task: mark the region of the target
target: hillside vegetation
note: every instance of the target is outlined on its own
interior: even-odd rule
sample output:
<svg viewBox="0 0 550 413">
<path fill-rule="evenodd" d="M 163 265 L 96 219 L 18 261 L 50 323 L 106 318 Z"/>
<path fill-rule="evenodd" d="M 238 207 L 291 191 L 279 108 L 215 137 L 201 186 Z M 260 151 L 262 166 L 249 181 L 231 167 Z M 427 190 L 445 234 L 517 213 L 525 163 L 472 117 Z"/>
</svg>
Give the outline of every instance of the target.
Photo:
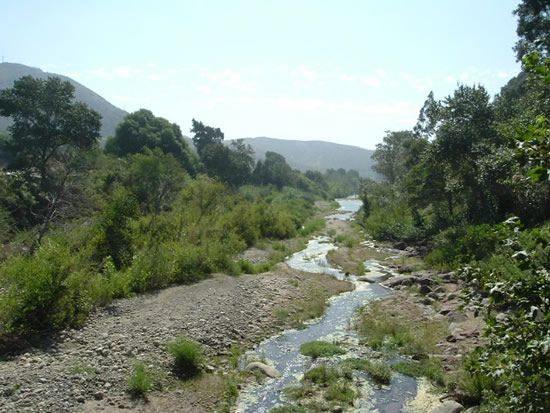
<svg viewBox="0 0 550 413">
<path fill-rule="evenodd" d="M 80 326 L 94 307 L 108 305 L 114 298 L 125 297 L 179 283 L 196 282 L 217 271 L 232 274 L 263 272 L 285 257 L 286 249 L 272 256 L 271 260 L 258 265 L 237 259 L 237 254 L 257 243 L 306 236 L 318 226 L 318 222 L 307 223 L 314 216 L 314 200 L 358 192 L 360 184 L 357 172 L 340 170 L 327 175 L 316 172 L 304 174 L 292 169 L 281 155 L 269 152 L 263 162 L 254 162 L 251 148 L 239 141 L 223 146 L 223 132 L 193 119 L 191 130 L 198 155 L 191 152 L 178 126 L 143 109 L 126 116 L 102 150 L 99 145 L 101 115 L 81 103 L 73 101 L 74 86 L 55 77 L 46 79 L 24 77 L 0 93 L 0 115 L 14 118 L 9 135 L 1 135 L 0 147 L 7 155 L 8 169 L 0 174 L 0 229 L 2 248 L 0 256 L 0 348 L 5 351 L 38 342 L 42 336 L 68 326 Z"/>
</svg>

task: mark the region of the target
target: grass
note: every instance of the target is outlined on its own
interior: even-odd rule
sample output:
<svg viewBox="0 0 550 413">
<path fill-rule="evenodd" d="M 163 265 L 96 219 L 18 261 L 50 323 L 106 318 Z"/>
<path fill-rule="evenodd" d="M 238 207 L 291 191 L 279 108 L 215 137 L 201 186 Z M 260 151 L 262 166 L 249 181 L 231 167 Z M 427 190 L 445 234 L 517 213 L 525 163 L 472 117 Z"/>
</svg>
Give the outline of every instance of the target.
<svg viewBox="0 0 550 413">
<path fill-rule="evenodd" d="M 391 380 L 392 373 L 390 368 L 386 364 L 381 361 L 373 361 L 366 359 L 353 358 L 355 359 L 348 359 L 343 362 L 344 365 L 356 370 L 359 370 L 367 372 L 370 378 L 375 382 L 379 384 L 390 384 Z"/>
<path fill-rule="evenodd" d="M 329 367 L 328 368 L 326 364 L 322 364 L 319 366 L 311 369 L 304 374 L 303 380 L 314 384 L 326 387 L 332 383 L 336 382 L 341 376 L 340 372 L 337 368 L 333 367 Z"/>
<path fill-rule="evenodd" d="M 82 364 L 78 361 L 73 361 L 68 369 L 69 373 L 72 374 L 77 374 L 82 375 L 82 374 L 90 376 L 95 376 L 96 374 L 96 369 L 92 367 L 86 366 Z"/>
<path fill-rule="evenodd" d="M 284 389 L 284 393 L 289 399 L 300 402 L 306 409 L 306 411 L 332 411 L 336 405 L 351 405 L 357 395 L 356 391 L 352 388 L 353 376 L 351 370 L 347 368 L 328 366 L 324 363 L 307 371 L 301 381 L 300 385 L 288 387 Z"/>
<path fill-rule="evenodd" d="M 200 374 L 204 358 L 200 346 L 196 343 L 189 340 L 184 337 L 181 337 L 176 340 L 168 344 L 168 350 L 174 357 L 174 369 L 178 375 L 187 378 Z"/>
<path fill-rule="evenodd" d="M 323 341 L 313 341 L 301 345 L 300 350 L 301 354 L 311 357 L 315 359 L 319 357 L 328 357 L 339 354 L 344 354 L 347 352 L 337 345 L 329 342 Z"/>
<path fill-rule="evenodd" d="M 369 346 L 376 350 L 382 348 L 396 349 L 405 354 L 416 356 L 421 358 L 436 351 L 435 345 L 447 335 L 446 323 L 441 321 L 432 321 L 427 319 L 422 311 L 413 305 L 407 306 L 403 305 L 399 312 L 395 310 L 393 301 L 384 300 L 373 302 L 362 308 L 356 321 L 356 328 L 363 337 Z"/>
<path fill-rule="evenodd" d="M 299 235 L 304 237 L 310 235 L 311 233 L 319 231 L 324 228 L 326 224 L 326 220 L 323 218 L 316 218 L 307 222 L 299 232 Z"/>
<path fill-rule="evenodd" d="M 137 362 L 134 366 L 134 372 L 130 377 L 128 381 L 128 390 L 131 395 L 135 397 L 143 397 L 153 386 L 154 379 L 152 373 L 146 370 L 145 365 L 141 362 Z"/>
<path fill-rule="evenodd" d="M 305 322 L 312 319 L 320 317 L 324 314 L 327 304 L 324 294 L 318 289 L 312 289 L 307 292 L 307 297 L 304 299 L 295 301 L 291 309 L 287 306 L 283 308 L 276 308 L 273 312 L 280 325 L 287 324 L 294 328 L 305 328 Z"/>
<path fill-rule="evenodd" d="M 440 361 L 438 359 L 430 358 L 425 358 L 419 361 L 403 361 L 395 363 L 391 366 L 391 368 L 403 374 L 414 377 L 427 377 L 431 382 L 440 386 L 445 386 L 445 378 Z"/>
</svg>

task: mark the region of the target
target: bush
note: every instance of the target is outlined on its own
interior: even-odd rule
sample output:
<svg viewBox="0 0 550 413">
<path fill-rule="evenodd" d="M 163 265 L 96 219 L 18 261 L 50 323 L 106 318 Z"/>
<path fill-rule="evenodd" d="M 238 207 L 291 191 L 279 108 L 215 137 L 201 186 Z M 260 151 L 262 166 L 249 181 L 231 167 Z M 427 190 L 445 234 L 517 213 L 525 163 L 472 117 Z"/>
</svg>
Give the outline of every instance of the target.
<svg viewBox="0 0 550 413">
<path fill-rule="evenodd" d="M 81 290 L 73 291 L 67 289 L 66 282 L 74 270 L 75 260 L 66 246 L 53 240 L 48 240 L 31 256 L 11 256 L 0 269 L 0 284 L 6 289 L 0 297 L 0 325 L 2 335 L 9 334 L 28 335 L 45 332 L 52 329 L 60 328 L 77 321 L 81 314 L 89 310 L 88 298 L 85 294 L 86 290 L 85 285 Z"/>
<path fill-rule="evenodd" d="M 188 378 L 200 374 L 204 359 L 200 345 L 183 337 L 180 338 L 168 344 L 168 350 L 174 357 L 174 369 L 180 376 Z"/>
<path fill-rule="evenodd" d="M 353 359 L 344 360 L 343 364 L 357 370 L 361 370 L 367 372 L 371 379 L 377 383 L 382 384 L 390 384 L 392 375 L 391 370 L 386 364 L 381 361 L 372 361 L 365 359 L 360 359 L 357 358 Z"/>
<path fill-rule="evenodd" d="M 345 354 L 345 350 L 344 350 L 335 344 L 329 342 L 323 341 L 312 341 L 301 345 L 300 350 L 301 354 L 314 358 L 323 357 L 329 357 L 338 354 Z"/>
<path fill-rule="evenodd" d="M 146 370 L 144 364 L 141 362 L 137 362 L 134 366 L 134 372 L 130 377 L 128 381 L 128 389 L 129 393 L 136 397 L 143 396 L 152 388 L 153 384 L 153 377 L 151 373 Z"/>
<path fill-rule="evenodd" d="M 392 241 L 401 240 L 405 241 L 418 239 L 422 237 L 422 231 L 415 226 L 415 221 L 411 210 L 404 201 L 394 201 L 377 208 L 371 210 L 370 214 L 366 219 L 364 223 L 366 229 L 375 239 Z"/>
</svg>

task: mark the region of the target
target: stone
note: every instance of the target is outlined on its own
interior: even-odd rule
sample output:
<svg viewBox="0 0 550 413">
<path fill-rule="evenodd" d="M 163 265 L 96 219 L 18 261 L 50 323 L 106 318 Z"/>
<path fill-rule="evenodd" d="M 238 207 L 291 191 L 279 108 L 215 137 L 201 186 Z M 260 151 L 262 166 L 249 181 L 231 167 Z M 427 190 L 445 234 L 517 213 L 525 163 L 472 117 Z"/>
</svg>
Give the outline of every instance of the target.
<svg viewBox="0 0 550 413">
<path fill-rule="evenodd" d="M 405 249 L 407 246 L 408 245 L 404 242 L 398 242 L 394 244 L 393 243 L 393 248 L 399 250 L 405 250 Z"/>
<path fill-rule="evenodd" d="M 421 285 L 419 291 L 422 295 L 426 295 L 432 292 L 431 288 L 427 285 Z"/>
<path fill-rule="evenodd" d="M 251 370 L 258 369 L 268 376 L 273 378 L 277 378 L 281 377 L 281 373 L 275 368 L 266 364 L 259 362 L 251 362 L 246 366 L 246 370 Z"/>
<path fill-rule="evenodd" d="M 409 286 L 413 284 L 416 280 L 416 277 L 410 276 L 397 276 L 389 279 L 384 282 L 383 284 L 388 287 L 393 288 L 400 286 Z"/>
<path fill-rule="evenodd" d="M 371 283 L 375 283 L 377 281 L 374 278 L 366 276 L 359 276 L 361 277 L 357 277 L 357 281 L 359 281 Z"/>
<path fill-rule="evenodd" d="M 430 413 L 457 413 L 461 412 L 464 408 L 462 405 L 455 401 L 451 400 L 445 402 L 441 405 L 431 410 Z"/>
<path fill-rule="evenodd" d="M 334 413 L 342 413 L 344 411 L 342 406 L 337 405 L 337 406 L 334 407 L 332 411 Z"/>
</svg>

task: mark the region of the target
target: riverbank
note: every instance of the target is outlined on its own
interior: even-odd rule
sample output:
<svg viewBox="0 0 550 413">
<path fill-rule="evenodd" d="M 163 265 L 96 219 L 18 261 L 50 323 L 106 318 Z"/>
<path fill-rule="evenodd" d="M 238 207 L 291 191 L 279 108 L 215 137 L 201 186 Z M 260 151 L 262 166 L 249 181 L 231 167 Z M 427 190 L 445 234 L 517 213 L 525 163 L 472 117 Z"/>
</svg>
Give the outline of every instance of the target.
<svg viewBox="0 0 550 413">
<path fill-rule="evenodd" d="M 80 330 L 63 331 L 48 349 L 33 349 L 0 363 L 0 410 L 4 412 L 41 411 L 45 412 L 96 411 L 179 411 L 205 412 L 220 411 L 226 399 L 224 377 L 231 368 L 228 364 L 232 348 L 247 348 L 259 340 L 292 325 L 293 317 L 283 320 L 277 316 L 278 309 L 299 312 L 301 308 L 294 308 L 308 299 L 313 291 L 324 300 L 331 296 L 349 288 L 348 283 L 336 280 L 329 276 L 299 272 L 280 264 L 272 271 L 257 275 L 229 276 L 220 274 L 196 284 L 172 287 L 153 293 L 116 301 L 109 307 L 97 310 Z M 206 371 L 202 378 L 182 384 L 171 373 L 172 358 L 166 349 L 166 344 L 180 335 L 184 335 L 200 343 L 207 357 Z M 139 360 L 156 372 L 157 382 L 164 389 L 149 393 L 147 401 L 131 398 L 127 390 L 134 363 Z"/>
</svg>

